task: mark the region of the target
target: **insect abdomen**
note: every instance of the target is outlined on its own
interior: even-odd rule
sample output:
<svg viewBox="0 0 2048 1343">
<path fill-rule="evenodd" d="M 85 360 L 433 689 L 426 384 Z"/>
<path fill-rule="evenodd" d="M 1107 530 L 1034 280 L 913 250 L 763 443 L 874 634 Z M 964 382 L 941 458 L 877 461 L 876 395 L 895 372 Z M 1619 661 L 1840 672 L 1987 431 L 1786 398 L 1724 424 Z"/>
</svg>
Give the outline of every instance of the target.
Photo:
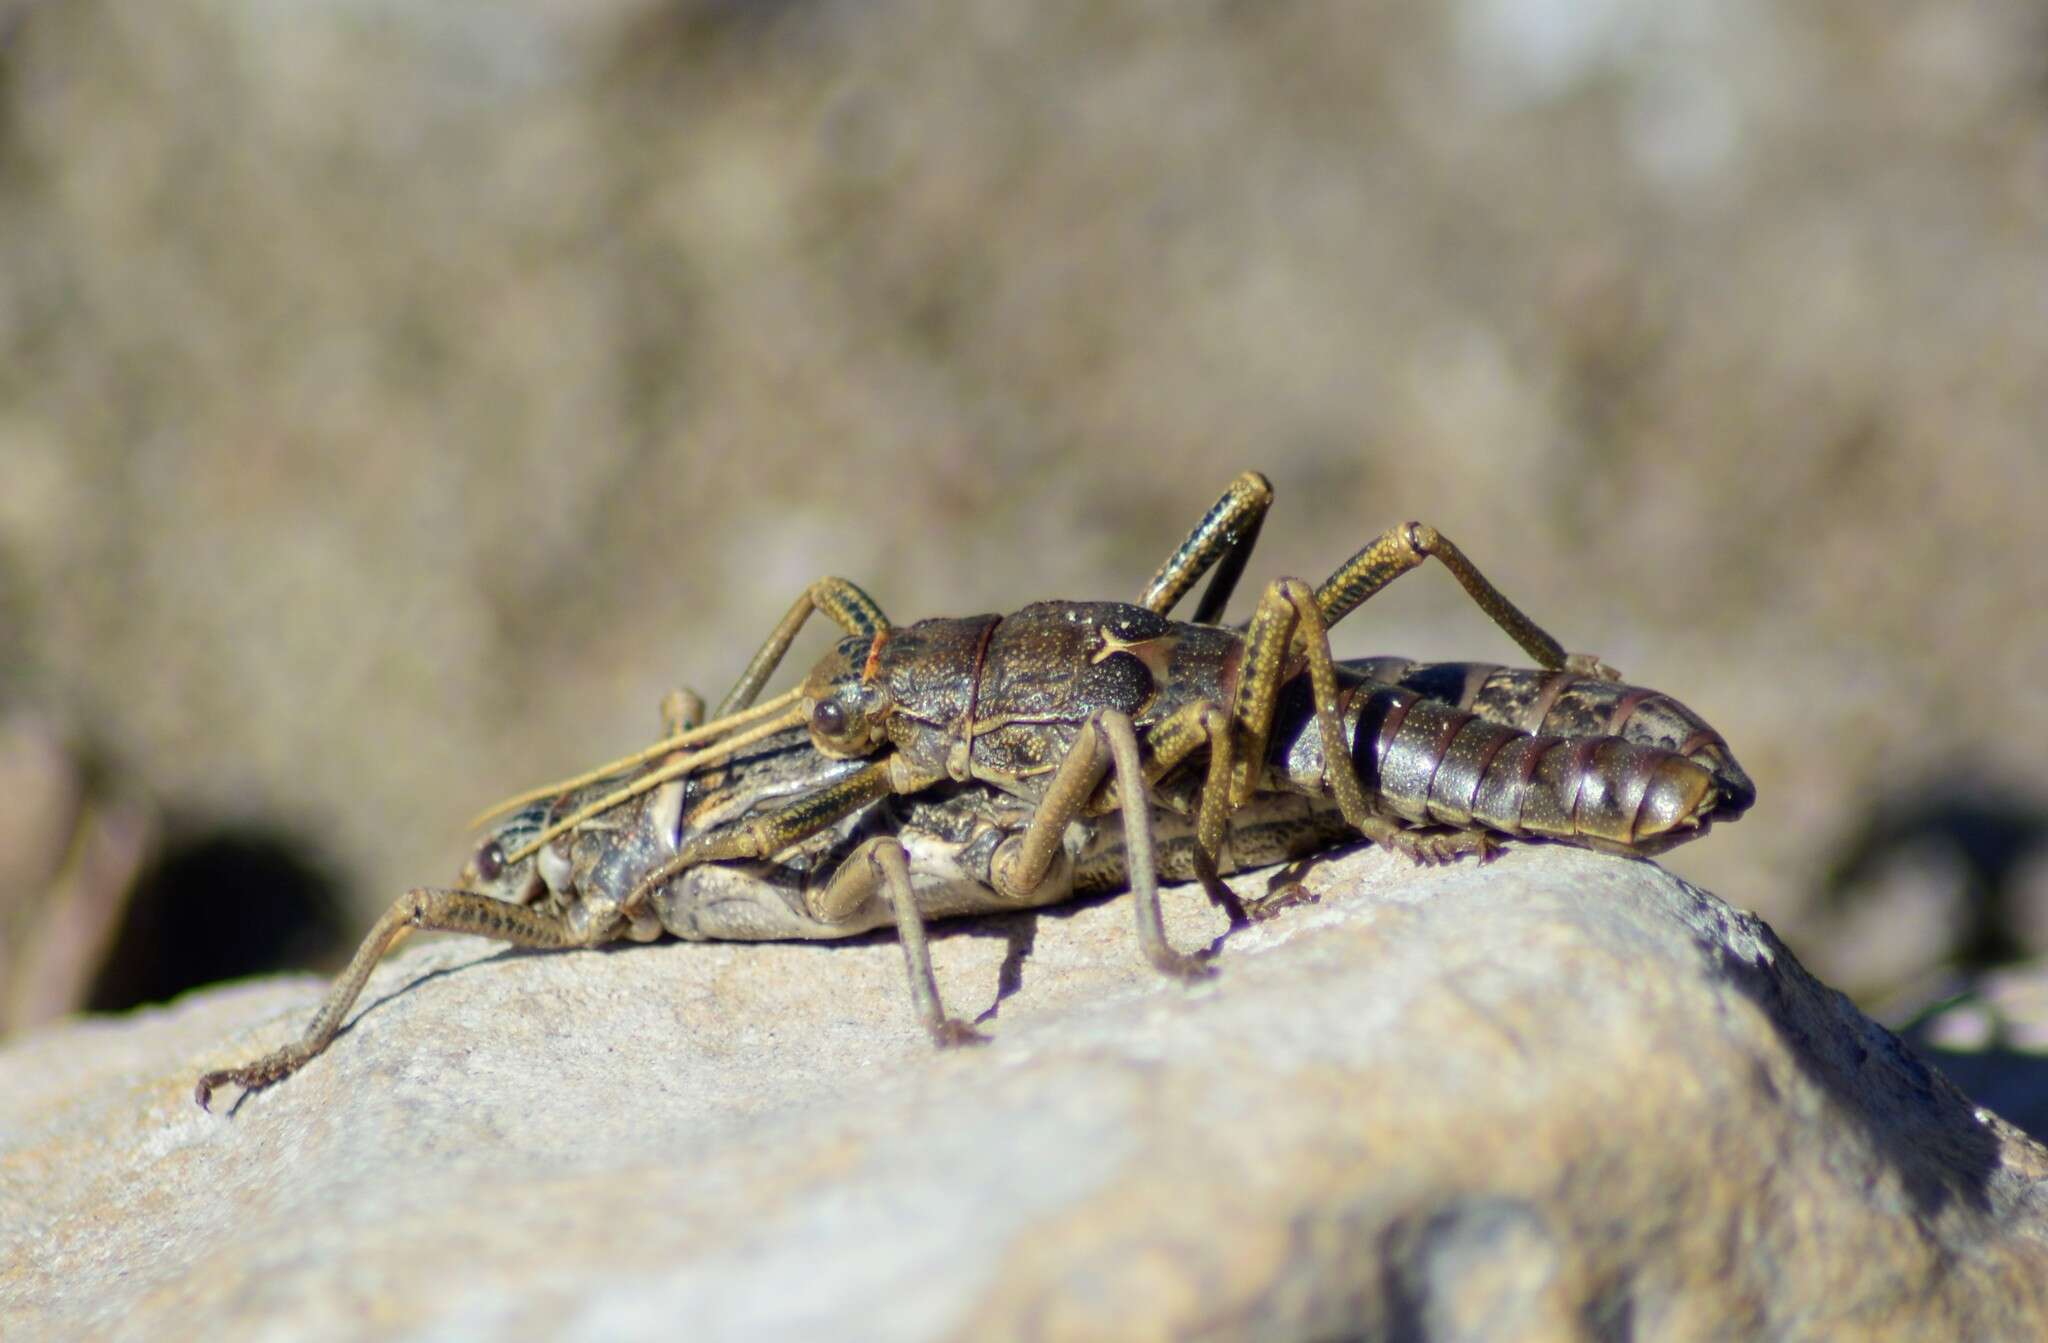
<svg viewBox="0 0 2048 1343">
<path fill-rule="evenodd" d="M 1464 662 L 1427 663 L 1392 657 L 1347 660 L 1344 669 L 1371 682 L 1399 688 L 1472 713 L 1487 722 L 1533 734 L 1578 739 L 1614 736 L 1637 746 L 1659 747 L 1675 753 L 1712 772 L 1718 796 L 1713 810 L 1719 819 L 1733 819 L 1755 800 L 1755 789 L 1720 733 L 1679 700 L 1649 688 L 1568 672 Z"/>
<path fill-rule="evenodd" d="M 1578 736 L 1536 735 L 1489 721 L 1468 710 L 1392 686 L 1358 687 L 1344 706 L 1363 783 L 1390 812 L 1409 822 L 1466 828 L 1481 826 L 1507 835 L 1570 839 L 1637 853 L 1654 852 L 1703 828 L 1721 800 L 1715 771 L 1673 751 L 1611 735 Z"/>
</svg>

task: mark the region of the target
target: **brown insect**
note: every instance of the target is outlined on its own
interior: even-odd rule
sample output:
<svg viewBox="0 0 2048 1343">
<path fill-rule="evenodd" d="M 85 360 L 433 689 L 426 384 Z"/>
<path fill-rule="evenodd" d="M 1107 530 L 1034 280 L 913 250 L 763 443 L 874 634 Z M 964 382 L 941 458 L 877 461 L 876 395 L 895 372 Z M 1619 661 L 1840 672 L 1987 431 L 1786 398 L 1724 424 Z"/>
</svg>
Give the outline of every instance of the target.
<svg viewBox="0 0 2048 1343">
<path fill-rule="evenodd" d="M 770 860 L 732 860 L 691 864 L 649 888 L 649 877 L 694 839 L 777 815 L 791 799 L 832 787 L 866 766 L 820 755 L 803 728 L 784 727 L 686 775 L 664 779 L 566 831 L 556 823 L 612 791 L 605 779 L 524 805 L 498 823 L 458 879 L 462 889 L 409 891 L 377 924 L 300 1039 L 242 1067 L 208 1073 L 195 1090 L 202 1107 L 221 1084 L 260 1087 L 288 1075 L 328 1046 L 375 965 L 403 933 L 415 927 L 470 932 L 528 946 L 569 947 L 671 934 L 684 939 L 838 939 L 893 924 L 904 949 L 913 1009 L 942 1043 L 977 1037 L 945 1015 L 924 938 L 925 920 L 1054 903 L 1079 892 L 1116 889 L 1129 879 L 1121 828 L 1089 815 L 1068 826 L 1044 878 L 1022 903 L 994 889 L 994 855 L 1030 828 L 1034 807 L 1009 793 L 973 781 L 882 798 L 814 831 Z M 1714 815 L 1736 814 L 1753 793 L 1718 734 L 1668 697 L 1613 681 L 1472 663 L 1429 664 L 1379 657 L 1337 664 L 1353 739 L 1362 723 L 1474 721 L 1505 733 L 1506 745 L 1546 739 L 1545 758 L 1568 759 L 1585 743 L 1619 738 L 1637 747 L 1679 750 L 1713 770 L 1726 801 Z M 1332 801 L 1304 793 L 1266 790 L 1233 815 L 1225 860 L 1244 870 L 1300 858 L 1345 843 L 1353 833 Z M 1449 762 L 1431 759 L 1421 737 L 1396 730 L 1368 734 L 1357 750 L 1371 780 L 1424 780 Z M 1187 796 L 1157 815 L 1153 863 L 1161 874 L 1183 879 L 1195 874 L 1195 836 Z M 1389 806 L 1427 811 L 1427 790 L 1382 794 Z M 1309 725 L 1286 734 L 1300 749 L 1315 750 L 1319 734 Z M 1538 773 L 1523 785 L 1524 800 L 1551 787 Z M 638 918 L 627 913 L 629 898 L 646 888 Z"/>
<path fill-rule="evenodd" d="M 1621 685 L 1598 658 L 1572 655 L 1506 599 L 1446 537 L 1420 522 L 1396 527 L 1364 548 L 1315 590 L 1296 578 L 1270 583 L 1245 628 L 1215 625 L 1249 556 L 1272 495 L 1263 476 L 1242 474 L 1155 575 L 1137 604 L 1045 601 L 1014 613 L 891 625 L 873 600 L 846 579 L 822 578 L 803 593 L 757 652 L 711 723 L 559 787 L 580 786 L 666 750 L 703 746 L 552 823 L 515 859 L 635 796 L 799 724 L 823 756 L 865 765 L 777 811 L 692 835 L 623 900 L 623 917 L 647 920 L 653 893 L 681 872 L 702 863 L 766 860 L 882 798 L 975 782 L 1027 802 L 1031 820 L 992 854 L 989 885 L 1011 904 L 1036 904 L 1069 824 L 1119 810 L 1142 947 L 1163 973 L 1194 978 L 1206 967 L 1167 945 L 1158 911 L 1152 818 L 1155 803 L 1193 816 L 1193 869 L 1218 899 L 1229 898 L 1216 876 L 1232 817 L 1267 792 L 1292 792 L 1329 800 L 1352 830 L 1424 862 L 1490 852 L 1497 835 L 1549 837 L 1633 854 L 1660 851 L 1747 807 L 1754 791 L 1717 734 L 1669 697 Z M 1371 677 L 1345 678 L 1330 650 L 1327 628 L 1431 555 L 1449 568 L 1481 608 L 1554 678 L 1505 682 L 1494 696 L 1567 703 L 1575 726 L 1608 716 L 1604 734 L 1537 737 L 1421 694 L 1360 693 Z M 809 616 L 820 610 L 849 633 L 792 692 L 753 706 Z M 1191 623 L 1165 614 L 1209 571 L 1215 572 Z M 896 885 L 894 857 L 879 861 L 884 880 Z M 1586 687 L 1613 682 L 1612 698 Z"/>
</svg>

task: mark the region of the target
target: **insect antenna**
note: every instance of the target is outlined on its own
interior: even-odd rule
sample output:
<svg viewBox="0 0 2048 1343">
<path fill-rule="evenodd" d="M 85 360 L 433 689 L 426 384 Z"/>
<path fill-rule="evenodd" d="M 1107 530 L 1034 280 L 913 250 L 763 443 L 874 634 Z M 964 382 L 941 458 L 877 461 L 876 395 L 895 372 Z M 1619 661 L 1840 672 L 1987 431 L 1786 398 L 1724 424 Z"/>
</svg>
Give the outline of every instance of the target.
<svg viewBox="0 0 2048 1343">
<path fill-rule="evenodd" d="M 701 766 L 725 760 L 742 748 L 805 722 L 806 716 L 800 706 L 747 730 L 736 734 L 702 751 L 681 756 L 625 786 L 606 795 L 542 830 L 524 845 L 506 856 L 506 863 L 516 863 L 536 852 L 555 838 L 612 808 L 654 789 Z M 764 709 L 777 703 L 771 700 Z M 605 777 L 602 771 L 594 777 Z"/>
<path fill-rule="evenodd" d="M 800 689 L 793 689 L 751 708 L 678 733 L 641 750 L 594 768 L 580 775 L 546 784 L 497 802 L 471 819 L 467 828 L 475 830 L 491 819 L 533 802 L 547 799 L 602 780 L 681 748 L 716 740 L 783 711 L 800 696 Z"/>
</svg>

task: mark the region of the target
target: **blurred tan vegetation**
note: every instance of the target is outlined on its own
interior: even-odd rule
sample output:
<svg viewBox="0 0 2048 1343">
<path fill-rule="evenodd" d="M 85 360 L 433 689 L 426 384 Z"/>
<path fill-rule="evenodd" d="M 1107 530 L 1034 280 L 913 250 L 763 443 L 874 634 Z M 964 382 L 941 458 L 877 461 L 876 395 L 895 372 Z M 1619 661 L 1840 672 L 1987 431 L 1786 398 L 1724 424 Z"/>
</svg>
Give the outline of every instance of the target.
<svg viewBox="0 0 2048 1343">
<path fill-rule="evenodd" d="M 1837 915 L 1818 896 L 1860 824 L 1929 790 L 1977 790 L 2037 819 L 2048 800 L 2048 581 L 2038 545 L 2048 481 L 2048 23 L 2038 6 L 1658 3 L 1016 5 L 1005 0 L 758 1 L 0 2 L 0 696 L 54 723 L 114 792 L 169 816 L 285 826 L 343 868 L 363 912 L 456 870 L 478 805 L 648 740 L 663 689 L 687 683 L 716 698 L 805 581 L 828 571 L 856 578 L 902 621 L 1061 596 L 1129 597 L 1236 470 L 1265 470 L 1279 499 L 1249 577 L 1322 576 L 1373 534 L 1408 517 L 1440 526 L 1560 638 L 1684 699 L 1722 728 L 1761 788 L 1756 811 L 1668 864 L 1773 919 L 1822 971 L 1852 986 L 1892 984 L 1941 951 L 1905 914 Z M 1411 576 L 1339 630 L 1339 652 L 1517 660 L 1443 574 Z M 1906 903 L 1939 910 L 1960 878 L 1936 852 Z M 2017 878 L 2048 903 L 2048 861 Z"/>
</svg>

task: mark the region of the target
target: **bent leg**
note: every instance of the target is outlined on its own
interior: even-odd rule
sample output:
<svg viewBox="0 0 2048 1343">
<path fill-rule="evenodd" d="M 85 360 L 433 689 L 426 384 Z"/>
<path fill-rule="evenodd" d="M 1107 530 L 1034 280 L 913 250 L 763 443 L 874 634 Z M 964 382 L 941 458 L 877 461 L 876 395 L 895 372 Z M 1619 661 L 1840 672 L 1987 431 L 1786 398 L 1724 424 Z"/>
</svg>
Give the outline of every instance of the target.
<svg viewBox="0 0 2048 1343">
<path fill-rule="evenodd" d="M 1377 843 L 1419 861 L 1447 861 L 1470 851 L 1486 857 L 1490 844 L 1482 832 L 1419 835 L 1385 812 L 1364 791 L 1339 714 L 1336 667 L 1316 595 L 1299 579 L 1280 579 L 1267 588 L 1247 630 L 1245 668 L 1232 710 L 1232 729 L 1239 755 L 1231 780 L 1231 806 L 1242 806 L 1259 787 L 1281 690 L 1293 668 L 1297 638 L 1306 660 L 1324 764 L 1324 780 L 1347 823 Z"/>
<path fill-rule="evenodd" d="M 1314 599 L 1324 627 L 1332 626 L 1395 579 L 1433 556 L 1449 570 L 1478 606 L 1533 659 L 1544 668 L 1614 679 L 1620 675 L 1590 654 L 1567 655 L 1561 644 L 1505 597 L 1449 538 L 1422 522 L 1410 522 L 1391 529 L 1359 551 L 1316 590 Z"/>
<path fill-rule="evenodd" d="M 1254 546 L 1273 497 L 1270 484 L 1261 474 L 1247 471 L 1238 476 L 1153 577 L 1137 603 L 1163 616 L 1173 608 L 1202 575 L 1213 567 L 1215 571 L 1192 619 L 1197 623 L 1218 623 Z"/>
<path fill-rule="evenodd" d="M 933 1042 L 942 1047 L 978 1042 L 986 1039 L 969 1024 L 945 1014 L 933 971 L 922 916 L 916 904 L 906 853 L 901 843 L 891 836 L 879 836 L 859 846 L 834 872 L 824 891 L 806 901 L 817 918 L 832 923 L 849 917 L 879 892 L 885 896 L 895 917 L 899 941 L 903 950 L 913 1008 Z"/>
<path fill-rule="evenodd" d="M 301 1038 L 247 1064 L 204 1074 L 195 1087 L 195 1099 L 202 1109 L 208 1108 L 213 1089 L 229 1082 L 251 1091 L 288 1077 L 329 1045 L 375 966 L 395 942 L 413 929 L 468 933 L 527 947 L 556 949 L 611 940 L 612 930 L 599 937 L 577 937 L 560 917 L 464 890 L 419 888 L 396 901 L 378 921 L 333 986 Z"/>
<path fill-rule="evenodd" d="M 1175 952 L 1164 936 L 1150 812 L 1150 792 L 1131 719 L 1120 711 L 1104 710 L 1092 715 L 1060 764 L 1024 833 L 1005 841 L 992 860 L 991 875 L 997 893 L 1012 899 L 1028 899 L 1043 881 L 1070 822 L 1081 813 L 1111 769 L 1115 772 L 1118 804 L 1123 814 L 1125 833 L 1125 865 L 1135 907 L 1140 945 L 1148 960 L 1163 973 L 1184 980 L 1206 976 L 1211 970 L 1198 958 Z"/>
<path fill-rule="evenodd" d="M 749 708 L 786 653 L 813 610 L 823 612 L 850 635 L 875 635 L 889 626 L 887 618 L 873 599 L 849 580 L 827 576 L 814 582 L 797 600 L 749 662 L 742 675 L 715 712 L 714 721 Z"/>
</svg>

